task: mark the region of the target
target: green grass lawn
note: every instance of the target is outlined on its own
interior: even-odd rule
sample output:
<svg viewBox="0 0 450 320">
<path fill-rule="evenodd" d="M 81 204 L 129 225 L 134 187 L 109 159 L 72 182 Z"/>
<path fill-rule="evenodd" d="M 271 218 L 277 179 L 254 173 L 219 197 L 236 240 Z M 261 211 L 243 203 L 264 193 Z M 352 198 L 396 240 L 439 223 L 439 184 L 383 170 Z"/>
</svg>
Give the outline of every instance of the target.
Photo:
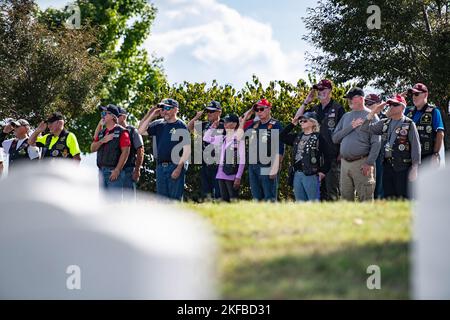
<svg viewBox="0 0 450 320">
<path fill-rule="evenodd" d="M 221 297 L 227 299 L 409 299 L 409 243 L 411 235 L 411 223 L 410 204 L 406 202 L 389 202 L 363 203 L 298 204 L 292 203 L 264 204 L 249 202 L 240 202 L 232 204 L 183 204 L 190 209 L 202 215 L 213 225 L 220 246 L 219 257 L 219 269 Z M 370 275 L 365 272 L 369 265 L 378 265 L 381 269 L 381 290 L 368 290 L 365 283 Z"/>
</svg>

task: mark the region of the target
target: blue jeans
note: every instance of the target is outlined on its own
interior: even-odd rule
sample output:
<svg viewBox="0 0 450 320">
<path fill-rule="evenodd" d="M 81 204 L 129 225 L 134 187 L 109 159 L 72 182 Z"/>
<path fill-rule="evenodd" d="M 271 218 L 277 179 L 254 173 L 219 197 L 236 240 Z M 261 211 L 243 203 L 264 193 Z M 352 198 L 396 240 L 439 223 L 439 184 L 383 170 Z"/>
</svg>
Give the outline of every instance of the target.
<svg viewBox="0 0 450 320">
<path fill-rule="evenodd" d="M 216 178 L 218 167 L 217 165 L 207 165 L 203 164 L 200 170 L 201 184 L 202 197 L 207 199 L 208 195 L 214 199 L 220 198 L 220 191 L 218 181 Z"/>
<path fill-rule="evenodd" d="M 297 201 L 316 201 L 320 200 L 320 184 L 318 175 L 313 175 L 307 176 L 302 172 L 296 170 L 294 177 L 293 185 L 294 189 L 294 194 Z"/>
<path fill-rule="evenodd" d="M 113 168 L 100 168 L 100 183 L 102 187 L 106 190 L 111 191 L 118 191 L 122 192 L 124 181 L 125 174 L 123 170 L 121 172 L 118 177 L 116 181 L 111 181 L 109 180 L 111 173 L 113 170 Z"/>
<path fill-rule="evenodd" d="M 133 177 L 134 167 L 127 167 L 123 169 L 124 174 L 124 178 L 123 187 L 127 192 L 128 194 L 133 196 L 135 199 L 136 195 L 136 183 L 133 179 Z"/>
<path fill-rule="evenodd" d="M 253 199 L 255 199 L 259 201 L 262 200 L 275 202 L 277 201 L 278 181 L 278 176 L 274 179 L 270 179 L 269 175 L 261 175 L 261 168 L 266 168 L 254 163 L 253 165 L 249 165 L 249 177 L 250 187 Z"/>
<path fill-rule="evenodd" d="M 178 165 L 171 163 L 166 164 L 158 164 L 156 171 L 156 180 L 157 194 L 168 198 L 178 200 L 182 200 L 184 190 L 185 178 L 185 168 L 183 168 L 181 172 L 179 177 L 175 180 L 171 178 L 171 175 L 177 166 Z"/>
</svg>

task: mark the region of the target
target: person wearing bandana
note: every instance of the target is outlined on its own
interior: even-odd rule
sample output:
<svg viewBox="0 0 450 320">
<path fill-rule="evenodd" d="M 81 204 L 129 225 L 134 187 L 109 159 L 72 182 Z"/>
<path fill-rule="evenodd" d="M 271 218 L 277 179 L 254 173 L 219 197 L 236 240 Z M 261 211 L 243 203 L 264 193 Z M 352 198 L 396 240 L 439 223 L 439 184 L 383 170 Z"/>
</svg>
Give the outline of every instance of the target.
<svg viewBox="0 0 450 320">
<path fill-rule="evenodd" d="M 30 137 L 29 141 L 30 145 L 35 145 L 42 148 L 41 157 L 43 159 L 61 158 L 72 159 L 79 161 L 81 161 L 79 144 L 76 137 L 73 133 L 66 130 L 64 126 L 65 122 L 63 115 L 59 112 L 55 112 L 45 121 L 41 122 L 37 129 L 33 133 Z M 41 134 L 48 128 L 50 133 L 43 135 Z"/>
<path fill-rule="evenodd" d="M 406 101 L 401 95 L 397 95 L 373 107 L 371 111 L 365 119 L 358 119 L 356 125 L 361 124 L 361 130 L 367 132 L 381 136 L 384 147 L 381 151 L 383 158 L 383 177 L 384 199 L 406 199 L 410 198 L 409 187 L 409 183 L 416 180 L 418 167 L 421 161 L 421 149 L 418 131 L 414 122 L 403 114 L 406 107 Z M 371 122 L 375 115 L 379 113 L 386 105 L 390 107 L 387 112 L 387 117 L 376 122 Z"/>
</svg>

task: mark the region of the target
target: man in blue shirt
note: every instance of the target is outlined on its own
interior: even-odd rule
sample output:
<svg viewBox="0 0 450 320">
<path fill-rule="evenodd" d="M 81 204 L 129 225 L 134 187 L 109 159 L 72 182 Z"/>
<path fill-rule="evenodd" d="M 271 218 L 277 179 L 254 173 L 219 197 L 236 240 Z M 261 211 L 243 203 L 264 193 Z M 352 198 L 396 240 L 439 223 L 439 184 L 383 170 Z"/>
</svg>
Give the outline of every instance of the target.
<svg viewBox="0 0 450 320">
<path fill-rule="evenodd" d="M 416 124 L 420 139 L 421 149 L 421 156 L 422 160 L 431 160 L 436 166 L 439 165 L 440 159 L 439 153 L 443 144 L 444 132 L 444 127 L 441 114 L 439 110 L 436 106 L 430 105 L 427 101 L 429 92 L 426 86 L 422 83 L 418 83 L 408 90 L 408 93 L 412 94 L 414 106 L 412 107 L 408 107 L 405 111 L 405 115 L 413 120 Z"/>
<path fill-rule="evenodd" d="M 163 99 L 158 105 L 150 109 L 139 125 L 139 133 L 144 136 L 153 136 L 156 144 L 156 153 L 157 167 L 156 171 L 157 187 L 157 194 L 171 199 L 182 200 L 185 180 L 185 174 L 189 157 L 191 152 L 190 139 L 190 135 L 186 125 L 177 116 L 179 106 L 177 101 L 173 99 Z M 160 115 L 162 119 L 155 120 Z"/>
<path fill-rule="evenodd" d="M 254 120 L 246 124 L 245 132 L 245 136 L 249 138 L 249 180 L 252 197 L 257 200 L 262 200 L 276 202 L 278 195 L 278 187 L 279 173 L 284 153 L 284 145 L 279 138 L 279 134 L 282 129 L 282 124 L 271 116 L 271 103 L 265 99 L 260 99 L 246 114 L 241 122 L 241 128 L 251 115 L 255 112 L 259 120 Z M 271 149 L 275 146 L 275 150 Z"/>
</svg>

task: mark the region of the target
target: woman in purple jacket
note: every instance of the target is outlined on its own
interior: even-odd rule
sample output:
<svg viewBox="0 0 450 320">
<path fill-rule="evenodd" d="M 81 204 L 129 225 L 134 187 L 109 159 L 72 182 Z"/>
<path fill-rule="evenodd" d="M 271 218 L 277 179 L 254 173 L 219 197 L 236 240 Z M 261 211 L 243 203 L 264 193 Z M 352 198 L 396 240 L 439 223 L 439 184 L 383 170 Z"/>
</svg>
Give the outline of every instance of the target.
<svg viewBox="0 0 450 320">
<path fill-rule="evenodd" d="M 213 145 L 221 145 L 220 160 L 216 177 L 218 180 L 222 200 L 228 202 L 237 199 L 241 179 L 245 165 L 245 144 L 244 139 L 239 140 L 236 134 L 239 124 L 239 117 L 234 114 L 229 114 L 223 119 L 225 131 L 217 132 L 218 121 L 214 122 L 209 130 L 207 130 L 203 138 L 203 140 Z"/>
</svg>

